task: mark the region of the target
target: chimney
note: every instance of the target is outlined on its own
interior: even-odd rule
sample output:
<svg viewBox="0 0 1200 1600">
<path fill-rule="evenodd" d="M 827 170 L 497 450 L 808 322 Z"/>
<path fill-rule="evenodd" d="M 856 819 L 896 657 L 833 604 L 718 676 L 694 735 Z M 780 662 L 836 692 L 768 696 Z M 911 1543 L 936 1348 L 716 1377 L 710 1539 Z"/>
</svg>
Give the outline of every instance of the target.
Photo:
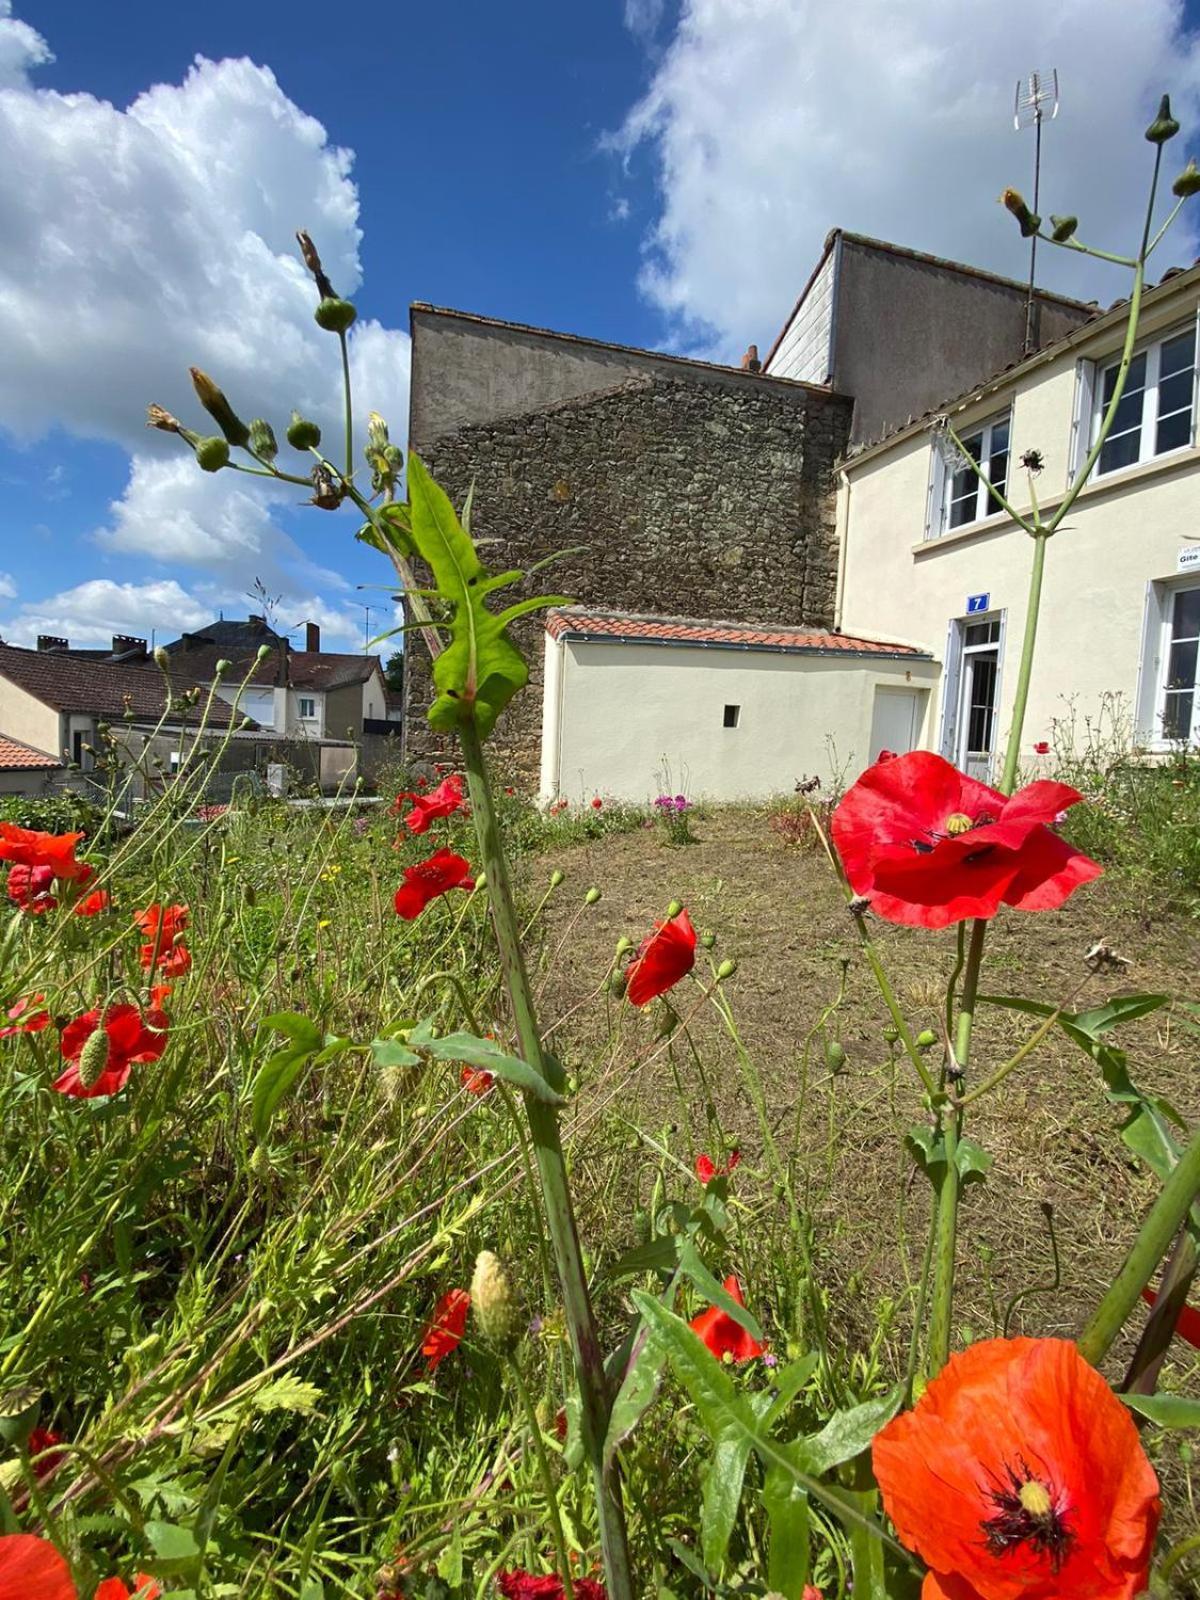
<svg viewBox="0 0 1200 1600">
<path fill-rule="evenodd" d="M 131 658 L 145 660 L 148 654 L 147 642 L 144 638 L 116 634 L 112 636 L 112 657 L 119 659 Z"/>
<path fill-rule="evenodd" d="M 320 624 L 310 621 L 305 624 L 305 652 L 320 653 Z"/>
<path fill-rule="evenodd" d="M 251 614 L 248 617 L 248 624 L 251 631 L 255 633 L 266 631 L 266 617 L 261 615 Z"/>
<path fill-rule="evenodd" d="M 762 369 L 762 364 L 759 357 L 757 344 L 750 344 L 741 362 L 741 369 L 754 373 L 760 373 Z"/>
<path fill-rule="evenodd" d="M 36 648 L 38 652 L 49 653 L 60 651 L 65 651 L 69 649 L 69 642 L 68 638 L 38 634 Z"/>
</svg>

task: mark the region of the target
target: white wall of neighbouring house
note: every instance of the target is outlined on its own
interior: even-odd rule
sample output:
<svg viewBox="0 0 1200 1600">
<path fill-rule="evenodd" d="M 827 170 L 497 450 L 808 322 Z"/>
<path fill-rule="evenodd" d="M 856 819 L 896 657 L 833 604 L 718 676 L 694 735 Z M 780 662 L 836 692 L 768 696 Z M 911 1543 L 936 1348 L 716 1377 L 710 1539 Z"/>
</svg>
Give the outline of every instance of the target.
<svg viewBox="0 0 1200 1600">
<path fill-rule="evenodd" d="M 0 730 L 8 736 L 45 753 L 57 756 L 61 755 L 60 744 L 61 734 L 60 713 L 6 678 L 0 676 Z"/>
<path fill-rule="evenodd" d="M 667 790 L 714 801 L 757 799 L 792 791 L 800 777 L 817 775 L 826 782 L 843 770 L 855 776 L 876 754 L 871 740 L 910 727 L 914 744 L 923 738 L 937 666 L 931 661 L 868 656 L 806 654 L 593 641 L 557 641 L 547 636 L 541 790 L 546 800 L 558 794 L 577 801 L 598 795 L 640 804 Z"/>
<path fill-rule="evenodd" d="M 1200 587 L 1200 458 L 1194 401 L 1190 444 L 1090 479 L 1048 545 L 1032 685 L 1022 741 L 1031 766 L 1035 741 L 1086 737 L 1087 722 L 1110 729 L 1114 700 L 1143 744 L 1160 747 L 1171 608 L 1180 589 Z M 912 644 L 947 659 L 949 643 L 974 610 L 999 619 L 1002 625 L 996 759 L 1007 745 L 1026 613 L 1033 543 L 1003 510 L 938 536 L 927 536 L 935 436 L 926 428 L 846 464 L 840 495 L 839 526 L 843 549 L 839 625 L 844 632 Z M 1124 327 L 1114 324 L 1079 339 L 950 415 L 961 438 L 991 418 L 1012 411 L 1008 497 L 1022 513 L 1031 505 L 1021 454 L 1034 449 L 1043 457 L 1034 490 L 1046 515 L 1060 502 L 1082 450 L 1078 439 L 1088 376 L 1118 355 Z M 1188 284 L 1158 293 L 1142 325 L 1140 345 L 1196 325 L 1198 288 L 1190 273 Z M 953 662 L 937 691 L 927 729 L 931 748 L 941 748 L 945 722 L 942 695 L 953 696 Z"/>
<path fill-rule="evenodd" d="M 236 704 L 240 712 L 265 729 L 274 729 L 277 725 L 278 705 L 285 700 L 286 691 L 277 690 L 273 688 L 247 687 L 239 693 L 237 684 L 228 685 L 223 683 L 217 686 L 217 694 L 229 704 Z"/>
</svg>

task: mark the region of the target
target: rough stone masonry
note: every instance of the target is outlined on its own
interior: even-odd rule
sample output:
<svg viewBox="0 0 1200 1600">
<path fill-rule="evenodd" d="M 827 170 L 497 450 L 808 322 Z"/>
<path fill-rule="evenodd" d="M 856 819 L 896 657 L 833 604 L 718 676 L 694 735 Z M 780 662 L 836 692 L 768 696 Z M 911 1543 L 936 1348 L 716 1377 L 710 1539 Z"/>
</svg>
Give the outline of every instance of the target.
<svg viewBox="0 0 1200 1600">
<path fill-rule="evenodd" d="M 511 414 L 451 427 L 413 445 L 459 507 L 474 483 L 472 528 L 488 570 L 525 569 L 547 557 L 568 553 L 525 583 L 494 597 L 497 606 L 525 593 L 552 592 L 587 606 L 730 621 L 829 627 L 834 615 L 837 557 L 834 512 L 834 464 L 846 446 L 852 402 L 821 388 L 637 352 L 645 361 L 595 364 L 604 387 Z M 542 714 L 543 626 L 535 615 L 512 629 L 530 667 L 530 685 L 505 712 L 490 743 L 498 766 L 528 790 L 537 786 Z M 410 634 L 410 664 L 406 669 L 407 758 L 412 762 L 444 757 L 449 747 L 424 721 L 433 694 L 429 663 L 419 636 Z M 414 422 L 438 376 L 428 352 L 414 371 Z M 491 405 L 483 379 L 471 402 Z"/>
</svg>

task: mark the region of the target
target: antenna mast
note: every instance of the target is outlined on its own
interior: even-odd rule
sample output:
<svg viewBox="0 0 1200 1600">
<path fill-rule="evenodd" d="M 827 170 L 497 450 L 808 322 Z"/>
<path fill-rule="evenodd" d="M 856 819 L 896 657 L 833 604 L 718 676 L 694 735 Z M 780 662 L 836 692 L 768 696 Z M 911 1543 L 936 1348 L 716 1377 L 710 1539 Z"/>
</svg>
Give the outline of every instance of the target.
<svg viewBox="0 0 1200 1600">
<path fill-rule="evenodd" d="M 1036 70 L 1017 82 L 1014 106 L 1014 126 L 1017 131 L 1032 125 L 1035 131 L 1035 159 L 1032 210 L 1039 216 L 1042 123 L 1047 118 L 1056 119 L 1059 108 L 1059 90 L 1057 69 Z M 1037 237 L 1035 233 L 1030 239 L 1030 262 L 1023 350 L 1023 356 L 1032 353 L 1034 345 L 1035 274 Z"/>
</svg>

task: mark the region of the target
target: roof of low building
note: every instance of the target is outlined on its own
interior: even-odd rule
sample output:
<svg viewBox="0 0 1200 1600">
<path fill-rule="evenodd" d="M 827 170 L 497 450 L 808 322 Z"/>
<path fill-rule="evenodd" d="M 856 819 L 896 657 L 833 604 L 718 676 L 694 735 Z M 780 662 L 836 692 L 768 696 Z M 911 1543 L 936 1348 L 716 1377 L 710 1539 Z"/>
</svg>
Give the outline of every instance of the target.
<svg viewBox="0 0 1200 1600">
<path fill-rule="evenodd" d="M 36 749 L 24 743 L 0 733 L 0 771 L 10 772 L 36 770 L 53 770 L 62 766 L 62 762 L 56 757 Z"/>
<path fill-rule="evenodd" d="M 117 719 L 129 714 L 141 719 L 162 717 L 166 701 L 166 681 L 157 666 L 97 661 L 55 651 L 37 651 L 0 643 L 0 677 L 6 678 L 46 705 L 61 712 L 75 712 Z M 236 717 L 232 707 L 215 696 L 207 714 L 210 725 L 226 726 Z M 171 672 L 170 691 L 177 696 L 191 689 L 205 689 L 193 675 Z M 188 722 L 195 720 L 195 711 L 189 711 Z"/>
<path fill-rule="evenodd" d="M 850 656 L 875 656 L 931 659 L 929 653 L 909 646 L 818 629 L 788 626 L 762 626 L 715 620 L 563 607 L 547 612 L 546 629 L 556 639 L 661 645 L 681 645 L 766 652 Z"/>
</svg>

